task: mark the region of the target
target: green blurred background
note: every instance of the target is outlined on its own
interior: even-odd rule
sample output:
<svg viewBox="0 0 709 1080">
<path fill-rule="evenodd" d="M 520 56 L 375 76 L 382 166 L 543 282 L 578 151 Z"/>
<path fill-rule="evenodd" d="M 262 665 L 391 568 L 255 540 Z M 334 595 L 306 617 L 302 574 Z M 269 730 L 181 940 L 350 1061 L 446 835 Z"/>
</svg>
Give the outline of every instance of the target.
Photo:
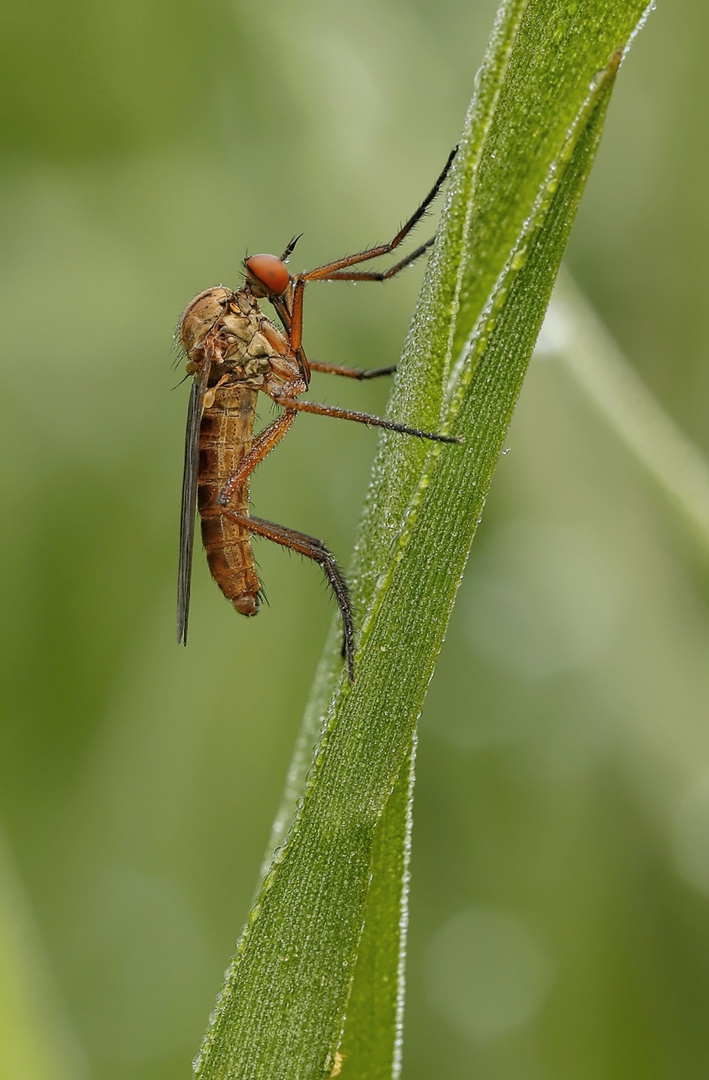
<svg viewBox="0 0 709 1080">
<path fill-rule="evenodd" d="M 196 559 L 190 647 L 181 651 L 174 642 L 175 570 L 186 385 L 173 391 L 171 336 L 181 309 L 194 293 L 219 281 L 237 285 L 244 251 L 280 251 L 293 232 L 305 232 L 292 265 L 306 266 L 388 237 L 427 190 L 459 133 L 495 8 L 494 0 L 370 0 L 249 5 L 239 0 L 25 1 L 0 16 L 2 179 L 2 601 L 2 830 L 0 1075 L 17 1080 L 166 1080 L 187 1075 L 253 890 L 308 688 L 333 609 L 315 568 L 261 543 L 257 553 L 271 606 L 252 622 L 237 619 Z M 692 1080 L 709 1074 L 709 583 L 707 552 L 559 363 L 536 361 L 502 458 L 423 718 L 418 772 L 404 1076 L 409 1080 L 455 1075 L 498 1080 Z M 599 155 L 569 246 L 569 265 L 643 378 L 688 435 L 709 452 L 706 294 L 709 8 L 698 0 L 672 0 L 652 16 L 621 72 Z M 253 481 L 256 512 L 320 536 L 347 562 L 377 437 L 357 427 L 305 416 Z M 323 286 L 308 292 L 306 339 L 312 357 L 373 367 L 396 359 L 421 278 L 419 268 L 382 287 Z M 387 387 L 334 384 L 320 376 L 313 397 L 383 410 Z"/>
</svg>

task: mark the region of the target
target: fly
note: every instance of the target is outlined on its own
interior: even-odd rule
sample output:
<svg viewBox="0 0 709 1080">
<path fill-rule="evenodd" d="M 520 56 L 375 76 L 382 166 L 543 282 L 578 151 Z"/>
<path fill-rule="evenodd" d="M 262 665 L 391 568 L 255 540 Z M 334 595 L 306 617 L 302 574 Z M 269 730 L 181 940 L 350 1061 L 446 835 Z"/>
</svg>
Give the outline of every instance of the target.
<svg viewBox="0 0 709 1080">
<path fill-rule="evenodd" d="M 194 539 L 195 505 L 199 510 L 203 543 L 212 576 L 238 612 L 249 617 L 258 613 L 262 594 L 251 547 L 251 535 L 261 536 L 314 560 L 321 566 L 341 611 L 344 632 L 343 651 L 350 681 L 354 681 L 354 626 L 346 582 L 330 550 L 317 538 L 249 515 L 249 478 L 254 469 L 289 431 L 299 411 L 349 420 L 429 440 L 456 444 L 457 437 L 424 431 L 361 412 L 300 400 L 309 385 L 311 370 L 363 380 L 393 373 L 395 366 L 368 371 L 308 360 L 302 345 L 303 300 L 306 283 L 317 281 L 386 281 L 412 263 L 432 245 L 433 237 L 385 271 L 352 269 L 395 250 L 424 215 L 443 185 L 454 156 L 454 150 L 429 195 L 391 241 L 292 276 L 285 265 L 299 238 L 293 238 L 280 258 L 262 253 L 244 260 L 245 285 L 234 292 L 221 285 L 202 292 L 187 305 L 179 324 L 179 339 L 188 359 L 187 372 L 193 379 L 188 410 L 182 496 L 177 618 L 177 641 L 186 645 Z M 258 394 L 264 393 L 284 411 L 254 438 L 253 430 Z M 271 303 L 281 323 L 281 330 L 263 314 L 259 305 L 264 298 Z"/>
</svg>

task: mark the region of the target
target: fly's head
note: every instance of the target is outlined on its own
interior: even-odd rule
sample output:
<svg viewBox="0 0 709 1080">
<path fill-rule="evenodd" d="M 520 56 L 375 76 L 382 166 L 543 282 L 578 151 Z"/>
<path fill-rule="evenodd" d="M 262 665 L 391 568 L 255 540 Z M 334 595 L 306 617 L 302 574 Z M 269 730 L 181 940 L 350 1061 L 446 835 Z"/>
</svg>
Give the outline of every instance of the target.
<svg viewBox="0 0 709 1080">
<path fill-rule="evenodd" d="M 247 283 L 254 296 L 260 299 L 278 297 L 282 296 L 287 290 L 291 282 L 290 274 L 283 260 L 269 254 L 258 254 L 245 259 L 244 266 Z"/>
</svg>

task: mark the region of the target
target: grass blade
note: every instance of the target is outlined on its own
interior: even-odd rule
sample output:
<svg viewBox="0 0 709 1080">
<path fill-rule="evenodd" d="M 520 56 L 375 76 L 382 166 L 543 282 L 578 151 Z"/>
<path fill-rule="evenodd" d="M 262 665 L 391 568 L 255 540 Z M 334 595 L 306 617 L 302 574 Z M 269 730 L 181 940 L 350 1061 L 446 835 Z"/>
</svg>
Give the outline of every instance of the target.
<svg viewBox="0 0 709 1080">
<path fill-rule="evenodd" d="M 406 935 L 408 920 L 408 897 L 416 739 L 414 735 L 410 755 L 395 786 L 374 832 L 371 862 L 371 882 L 368 893 L 363 932 L 357 959 L 357 965 L 347 1008 L 347 1016 L 341 1050 L 346 1076 L 382 1080 L 400 1073 L 402 1048 Z"/>
<path fill-rule="evenodd" d="M 266 876 L 233 961 L 195 1069 L 203 1080 L 310 1080 L 332 1072 L 360 946 L 374 859 L 382 834 L 392 832 L 401 880 L 402 798 L 416 724 L 471 543 L 597 144 L 622 51 L 643 15 L 642 4 L 628 0 L 587 0 L 574 5 L 531 1 L 504 4 L 456 160 L 438 242 L 431 257 L 416 318 L 392 401 L 391 416 L 422 427 L 440 426 L 464 437 L 464 447 L 445 447 L 386 437 L 382 440 L 360 534 L 352 579 L 360 636 L 355 686 L 341 677 L 341 660 L 334 649 L 322 667 L 311 718 L 327 717 L 301 803 L 285 841 Z M 368 1076 L 382 1076 L 396 1061 L 390 993 L 376 994 L 381 1004 L 381 1027 L 391 1030 L 388 1049 Z M 358 1062 L 364 1037 L 361 1022 L 351 1033 L 342 1075 L 365 1076 Z M 399 779 L 399 794 L 390 820 L 382 816 Z M 394 889 L 375 886 L 390 910 Z M 319 707 L 330 688 L 335 690 L 327 713 Z M 390 877 L 395 863 L 380 862 L 380 873 Z M 362 971 L 373 987 L 383 976 Z M 392 911 L 379 912 L 392 932 Z"/>
</svg>

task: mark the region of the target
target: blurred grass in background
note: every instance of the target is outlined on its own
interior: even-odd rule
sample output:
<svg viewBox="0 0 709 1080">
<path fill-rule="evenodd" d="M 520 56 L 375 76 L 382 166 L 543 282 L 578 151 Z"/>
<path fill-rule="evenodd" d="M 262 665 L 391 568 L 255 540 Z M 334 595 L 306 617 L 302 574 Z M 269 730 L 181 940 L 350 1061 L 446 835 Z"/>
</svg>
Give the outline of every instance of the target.
<svg viewBox="0 0 709 1080">
<path fill-rule="evenodd" d="M 170 338 L 181 308 L 198 290 L 221 281 L 235 286 L 244 251 L 280 251 L 294 232 L 305 231 L 292 265 L 305 266 L 389 237 L 429 188 L 458 133 L 496 5 L 440 1 L 272 4 L 143 0 L 117 6 L 71 0 L 61 8 L 36 0 L 4 12 L 0 36 L 4 90 L 1 259 L 4 351 L 2 410 L 2 817 L 7 838 L 0 929 L 17 947 L 5 976 L 26 979 L 34 1013 L 49 1040 L 28 1078 L 81 1076 L 104 1080 L 161 1080 L 187 1074 L 253 890 L 303 704 L 332 610 L 315 568 L 261 543 L 257 552 L 271 605 L 253 622 L 236 619 L 197 558 L 189 649 L 174 645 L 175 568 L 186 388 L 171 368 Z M 405 1078 L 460 1075 L 496 1080 L 690 1079 L 709 1070 L 709 634 L 707 553 L 558 362 L 541 359 L 531 368 L 422 721 L 415 833 Z M 599 154 L 569 247 L 568 263 L 632 362 L 681 427 L 709 453 L 706 294 L 709 12 L 696 0 L 676 0 L 655 12 L 622 69 Z M 257 513 L 323 537 L 346 564 L 375 443 L 373 433 L 305 416 L 252 484 Z M 306 340 L 311 357 L 370 367 L 397 358 L 421 275 L 414 269 L 385 287 L 313 287 L 307 298 Z M 382 409 L 387 387 L 339 385 L 320 378 L 313 397 Z"/>
</svg>

